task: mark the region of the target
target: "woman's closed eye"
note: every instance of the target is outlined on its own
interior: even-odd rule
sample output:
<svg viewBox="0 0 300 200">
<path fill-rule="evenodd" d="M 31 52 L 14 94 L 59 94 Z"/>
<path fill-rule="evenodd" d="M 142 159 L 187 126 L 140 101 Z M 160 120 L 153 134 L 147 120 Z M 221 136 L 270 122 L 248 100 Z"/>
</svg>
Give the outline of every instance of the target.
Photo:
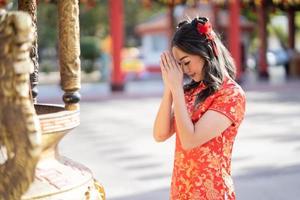
<svg viewBox="0 0 300 200">
<path fill-rule="evenodd" d="M 186 61 L 188 62 L 179 62 L 178 65 L 181 66 L 186 66 L 190 64 L 190 61 Z"/>
<path fill-rule="evenodd" d="M 191 61 L 186 61 L 188 62 L 181 62 L 177 64 L 180 66 L 188 66 L 189 65 Z"/>
<path fill-rule="evenodd" d="M 186 66 L 190 64 L 190 61 L 186 61 L 188 62 L 185 62 L 182 64 Z"/>
</svg>

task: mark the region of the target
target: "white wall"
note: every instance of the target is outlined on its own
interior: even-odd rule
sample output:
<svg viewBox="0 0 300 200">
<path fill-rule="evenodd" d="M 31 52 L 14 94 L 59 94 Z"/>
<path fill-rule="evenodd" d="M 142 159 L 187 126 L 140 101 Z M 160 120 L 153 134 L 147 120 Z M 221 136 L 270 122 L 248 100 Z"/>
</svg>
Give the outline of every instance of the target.
<svg viewBox="0 0 300 200">
<path fill-rule="evenodd" d="M 142 41 L 142 54 L 145 67 L 152 65 L 152 66 L 155 65 L 159 66 L 160 56 L 161 53 L 168 48 L 168 37 L 164 34 L 147 34 L 143 36 Z"/>
</svg>

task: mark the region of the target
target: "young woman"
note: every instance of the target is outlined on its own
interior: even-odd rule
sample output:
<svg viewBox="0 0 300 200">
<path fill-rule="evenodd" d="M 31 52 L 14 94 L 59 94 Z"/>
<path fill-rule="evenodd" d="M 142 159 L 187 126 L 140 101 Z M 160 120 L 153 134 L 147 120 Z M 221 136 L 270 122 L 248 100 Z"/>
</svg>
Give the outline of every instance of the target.
<svg viewBox="0 0 300 200">
<path fill-rule="evenodd" d="M 211 25 L 207 18 L 201 17 L 189 21 L 185 21 L 180 23 L 172 41 L 172 52 L 162 52 L 160 63 L 164 85 L 165 86 L 161 104 L 158 111 L 154 126 L 154 139 L 159 142 L 164 141 L 169 138 L 175 133 L 176 137 L 176 142 L 174 166 L 172 178 L 170 200 L 222 200 L 227 199 L 234 200 L 235 196 L 231 174 L 231 154 L 234 141 L 236 135 L 239 127 L 244 117 L 245 107 L 245 96 L 243 91 L 239 85 L 234 81 L 235 75 L 235 68 L 232 57 L 211 28 Z M 183 73 L 191 78 L 191 82 L 183 86 Z"/>
</svg>

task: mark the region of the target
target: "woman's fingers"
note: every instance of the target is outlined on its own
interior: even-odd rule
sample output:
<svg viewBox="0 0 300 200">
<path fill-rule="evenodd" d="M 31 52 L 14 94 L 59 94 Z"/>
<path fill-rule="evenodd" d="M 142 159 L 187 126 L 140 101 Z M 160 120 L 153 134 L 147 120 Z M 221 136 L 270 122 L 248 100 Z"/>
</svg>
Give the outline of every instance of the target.
<svg viewBox="0 0 300 200">
<path fill-rule="evenodd" d="M 170 53 L 166 53 L 168 64 L 169 62 L 169 66 L 170 66 L 174 69 L 180 71 L 178 72 L 182 72 L 181 66 L 177 64 L 175 60 L 171 54 Z"/>
<path fill-rule="evenodd" d="M 173 69 L 174 67 L 171 62 L 170 57 L 168 52 L 164 52 L 165 57 L 167 65 L 168 65 L 168 69 Z"/>
<path fill-rule="evenodd" d="M 177 68 L 176 64 L 175 64 L 174 60 L 170 54 L 169 52 L 164 52 L 165 60 L 165 61 L 167 64 L 168 70 L 173 70 Z"/>
<path fill-rule="evenodd" d="M 160 67 L 162 72 L 166 71 L 165 70 L 164 64 L 163 63 L 161 58 L 160 60 Z"/>
<path fill-rule="evenodd" d="M 169 56 L 169 57 L 171 61 L 171 65 L 175 67 L 173 68 L 175 68 L 181 72 L 182 70 L 181 71 L 181 66 L 178 64 L 176 62 L 174 58 L 170 53 Z"/>
<path fill-rule="evenodd" d="M 161 60 L 165 70 L 168 71 L 169 67 L 168 63 L 167 62 L 165 53 L 162 53 L 161 58 Z"/>
<path fill-rule="evenodd" d="M 178 72 L 183 72 L 182 67 L 183 66 L 178 65 L 175 61 L 175 60 L 170 53 L 166 51 L 161 54 L 161 61 L 163 66 L 166 72 L 167 71 L 174 70 L 174 69 L 180 71 Z"/>
</svg>

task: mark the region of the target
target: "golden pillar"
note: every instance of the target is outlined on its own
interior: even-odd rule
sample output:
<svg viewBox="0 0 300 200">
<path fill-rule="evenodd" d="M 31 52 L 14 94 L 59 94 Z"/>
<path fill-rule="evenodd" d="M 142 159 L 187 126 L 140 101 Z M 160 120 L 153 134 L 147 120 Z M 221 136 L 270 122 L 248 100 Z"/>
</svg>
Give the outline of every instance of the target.
<svg viewBox="0 0 300 200">
<path fill-rule="evenodd" d="M 58 8 L 59 30 L 59 58 L 62 89 L 65 91 L 63 98 L 67 110 L 74 110 L 79 109 L 79 105 L 80 95 L 78 91 L 80 88 L 80 74 L 81 70 L 80 63 L 80 47 L 79 16 L 79 4 L 78 0 L 58 0 Z"/>
<path fill-rule="evenodd" d="M 239 82 L 241 80 L 242 70 L 242 66 L 241 53 L 242 55 L 241 48 L 241 37 L 240 18 L 240 2 L 236 1 L 230 1 L 229 4 L 229 12 L 230 28 L 227 29 L 229 38 L 229 48 L 236 65 L 236 78 Z"/>
</svg>

